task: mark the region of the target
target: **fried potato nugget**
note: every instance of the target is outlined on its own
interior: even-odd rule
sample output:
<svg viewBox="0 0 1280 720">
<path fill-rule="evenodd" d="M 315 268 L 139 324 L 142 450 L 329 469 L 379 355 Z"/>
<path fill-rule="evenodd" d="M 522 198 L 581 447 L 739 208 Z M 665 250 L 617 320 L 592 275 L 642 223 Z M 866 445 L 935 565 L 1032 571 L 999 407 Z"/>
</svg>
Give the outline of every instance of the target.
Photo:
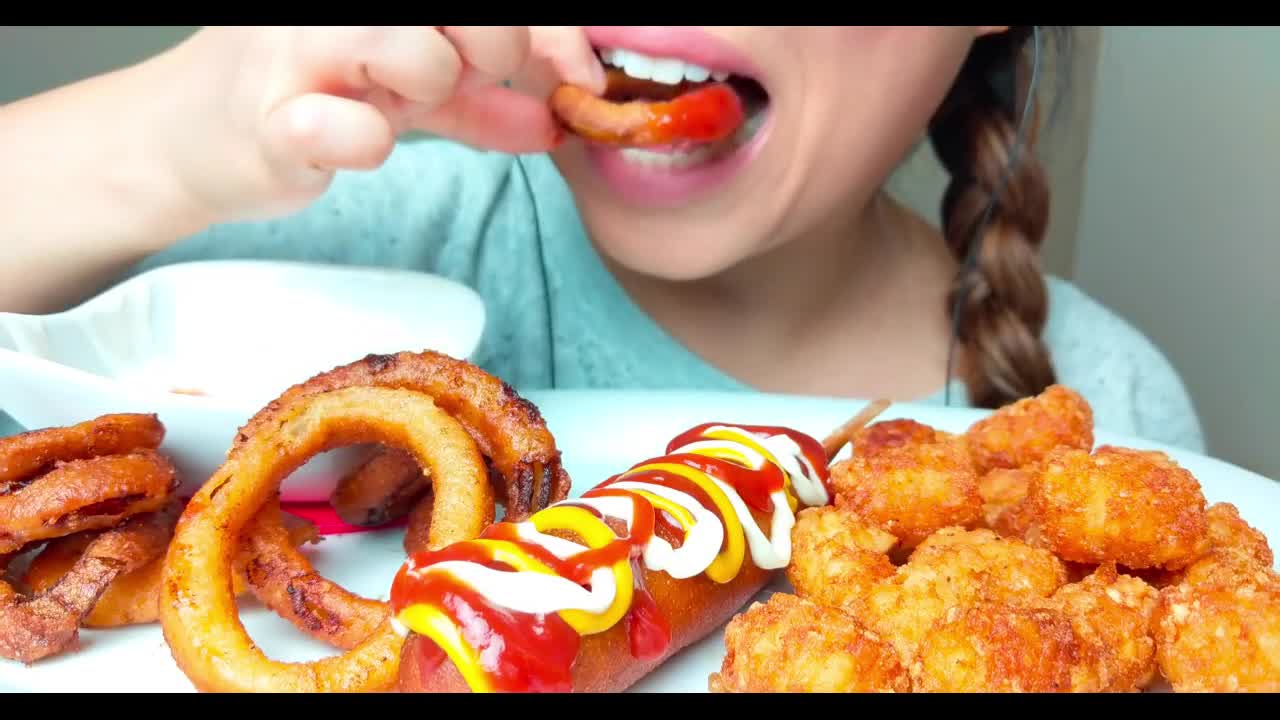
<svg viewBox="0 0 1280 720">
<path fill-rule="evenodd" d="M 1070 620 L 1080 646 L 1081 654 L 1073 671 L 1073 688 L 1079 692 L 1137 692 L 1152 683 L 1156 668 L 1152 619 L 1159 600 L 1158 591 L 1138 578 L 1119 574 L 1114 565 L 1104 565 L 1080 582 L 1068 584 L 1056 591 L 1045 605 L 1060 612 Z"/>
<path fill-rule="evenodd" d="M 726 652 L 720 671 L 709 676 L 709 690 L 718 693 L 811 692 L 911 692 L 911 685 L 907 671 L 900 663 L 891 646 L 842 611 L 820 605 L 790 594 L 776 593 L 765 603 L 756 602 L 729 623 L 725 633 Z"/>
<path fill-rule="evenodd" d="M 792 559 L 786 570 L 786 576 L 799 596 L 831 607 L 853 607 L 875 583 L 893 576 L 896 570 L 887 554 L 898 542 L 894 536 L 867 523 L 854 513 L 834 506 L 822 506 L 802 510 L 792 531 Z"/>
<path fill-rule="evenodd" d="M 992 530 L 947 528 L 932 535 L 917 547 L 906 564 L 898 568 L 894 576 L 872 587 L 850 611 L 872 629 L 892 642 L 904 660 L 913 657 L 919 644 L 935 624 L 955 609 L 983 602 L 992 602 L 1014 605 L 1033 604 L 1046 598 L 1067 582 L 1067 572 L 1062 562 L 1045 550 L 1031 547 L 1018 540 L 1000 538 Z"/>
<path fill-rule="evenodd" d="M 855 449 L 861 444 L 866 452 L 836 463 L 831 469 L 831 482 L 836 494 L 836 504 L 852 511 L 899 538 L 903 548 L 910 549 L 936 530 L 951 526 L 974 526 L 981 520 L 982 500 L 978 490 L 978 481 L 967 447 L 959 438 L 936 433 L 933 441 L 921 442 L 922 429 L 897 421 L 885 421 L 895 423 L 888 431 L 876 428 L 886 423 L 875 423 L 854 438 Z M 897 444 L 904 434 L 911 439 Z"/>
<path fill-rule="evenodd" d="M 911 665 L 911 677 L 916 692 L 1032 692 L 1036 693 L 1069 692 L 1074 689 L 1072 674 L 1082 652 L 1070 621 L 1064 614 L 1052 609 L 993 603 L 984 603 L 961 608 L 952 608 L 943 619 L 923 640 L 915 660 Z"/>
<path fill-rule="evenodd" d="M 986 526 L 1007 537 L 1023 537 L 1032 517 L 1028 511 L 1029 505 L 1024 503 L 1035 472 L 1026 468 L 1010 469 L 998 468 L 987 473 L 979 480 L 979 493 L 983 502 L 983 520 Z"/>
<path fill-rule="evenodd" d="M 971 425 L 965 434 L 978 472 L 982 476 L 996 468 L 1014 469 L 1038 463 L 1059 446 L 1089 451 L 1094 442 L 1092 409 L 1084 398 L 1076 392 L 1060 385 L 1049 387 L 1037 396 L 1023 399 L 999 409 L 989 416 Z"/>
<path fill-rule="evenodd" d="M 1210 547 L 1208 551 L 1185 569 L 1174 581 L 1201 584 L 1220 580 L 1225 581 L 1242 576 L 1251 576 L 1259 571 L 1272 572 L 1274 557 L 1265 536 L 1242 519 L 1235 505 L 1228 503 L 1216 503 L 1206 510 L 1207 530 Z"/>
<path fill-rule="evenodd" d="M 1197 479 L 1162 452 L 1102 446 L 1092 453 L 1065 447 L 1051 452 L 1029 487 L 1028 498 L 1035 516 L 1027 539 L 1056 553 L 1063 560 L 1093 564 L 1114 563 L 1136 569 L 1160 567 L 1171 570 L 1186 566 L 1208 549 L 1206 502 Z"/>
<path fill-rule="evenodd" d="M 1259 571 L 1249 578 L 1240 577 L 1230 581 L 1220 580 L 1198 584 L 1184 583 L 1164 589 L 1154 618 L 1158 666 L 1175 692 L 1280 692 L 1280 582 L 1271 571 Z"/>
<path fill-rule="evenodd" d="M 892 419 L 873 423 L 855 433 L 852 439 L 852 455 L 868 456 L 876 454 L 886 449 L 918 444 L 928 444 L 953 440 L 954 436 L 914 420 L 906 419 Z"/>
</svg>

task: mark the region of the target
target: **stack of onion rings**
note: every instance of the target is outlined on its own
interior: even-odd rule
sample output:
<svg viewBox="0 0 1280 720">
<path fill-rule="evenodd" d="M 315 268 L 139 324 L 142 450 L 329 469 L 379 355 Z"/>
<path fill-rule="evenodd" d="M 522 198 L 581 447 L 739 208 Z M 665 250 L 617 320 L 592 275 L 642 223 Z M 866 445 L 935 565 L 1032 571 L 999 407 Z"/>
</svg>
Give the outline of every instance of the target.
<svg viewBox="0 0 1280 720">
<path fill-rule="evenodd" d="M 166 431 L 155 415 L 121 414 L 104 416 L 72 426 L 42 429 L 0 439 L 0 556 L 6 569 L 12 559 L 42 545 L 69 542 L 72 537 L 80 538 L 77 551 L 53 578 L 26 598 L 8 584 L 0 583 L 0 657 L 30 663 L 60 653 L 76 640 L 80 628 L 115 581 L 158 561 L 181 508 L 173 494 L 179 485 L 175 468 L 158 450 Z"/>
<path fill-rule="evenodd" d="M 402 642 L 384 604 L 357 597 L 318 575 L 304 556 L 281 541 L 276 496 L 283 480 L 314 455 L 341 446 L 371 443 L 407 452 L 432 486 L 414 509 L 431 548 L 475 537 L 496 518 L 496 504 L 503 503 L 508 518 L 523 518 L 567 496 L 570 482 L 553 439 L 536 408 L 504 383 L 471 364 L 433 352 L 366 357 L 289 389 L 246 423 L 236 438 L 224 464 L 190 501 L 178 524 L 166 559 L 160 607 L 162 628 L 175 660 L 198 689 L 208 691 L 383 691 L 395 688 Z M 281 663 L 265 657 L 239 623 L 232 579 L 235 543 L 240 537 L 255 547 L 245 568 L 248 585 L 258 598 L 303 631 L 346 651 L 342 655 L 307 663 Z"/>
</svg>

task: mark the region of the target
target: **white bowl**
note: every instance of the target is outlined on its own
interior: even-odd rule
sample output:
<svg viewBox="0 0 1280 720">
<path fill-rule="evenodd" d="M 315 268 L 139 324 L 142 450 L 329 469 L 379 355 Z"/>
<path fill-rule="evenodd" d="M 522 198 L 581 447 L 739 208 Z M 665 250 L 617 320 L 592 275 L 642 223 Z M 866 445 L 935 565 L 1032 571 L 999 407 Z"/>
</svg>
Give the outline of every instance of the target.
<svg viewBox="0 0 1280 720">
<path fill-rule="evenodd" d="M 207 261 L 166 266 L 140 274 L 67 312 L 41 316 L 0 313 L 0 407 L 27 429 L 69 425 L 109 413 L 133 412 L 156 413 L 167 429 L 163 450 L 176 462 L 186 490 L 194 490 L 218 468 L 239 426 L 285 389 L 316 374 L 371 354 L 430 349 L 466 360 L 476 351 L 486 319 L 481 297 L 465 286 L 441 277 L 400 270 L 269 261 Z M 351 448 L 322 454 L 297 471 L 283 486 L 287 500 L 311 501 L 325 499 L 337 476 L 364 456 L 360 448 Z"/>
</svg>

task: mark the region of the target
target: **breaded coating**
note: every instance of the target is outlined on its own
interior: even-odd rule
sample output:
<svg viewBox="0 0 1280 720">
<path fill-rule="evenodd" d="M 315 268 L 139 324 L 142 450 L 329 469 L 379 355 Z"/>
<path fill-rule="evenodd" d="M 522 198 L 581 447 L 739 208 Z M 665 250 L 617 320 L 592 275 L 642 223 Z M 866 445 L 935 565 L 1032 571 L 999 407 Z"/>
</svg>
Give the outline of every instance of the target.
<svg viewBox="0 0 1280 720">
<path fill-rule="evenodd" d="M 1274 556 L 1264 535 L 1244 521 L 1236 507 L 1229 503 L 1216 503 L 1206 510 L 1207 527 L 1210 549 L 1187 568 L 1175 581 L 1196 584 L 1230 579 L 1241 576 L 1250 576 L 1260 570 L 1273 571 Z"/>
<path fill-rule="evenodd" d="M 1034 472 L 1028 469 L 995 469 L 982 476 L 979 482 L 979 493 L 983 502 L 983 519 L 985 526 L 1010 537 L 1022 537 L 1021 532 L 1017 532 L 1017 528 L 1021 526 L 1021 521 L 1013 519 L 1028 513 L 1018 511 L 1027 495 Z M 1002 526 L 1010 532 L 1001 532 Z"/>
<path fill-rule="evenodd" d="M 934 534 L 915 549 L 908 562 L 899 568 L 893 577 L 872 587 L 852 612 L 867 625 L 893 643 L 904 660 L 911 658 L 921 640 L 931 631 L 931 627 L 951 610 L 984 601 L 1014 604 L 1030 604 L 1048 597 L 1067 581 L 1066 570 L 1061 562 L 1047 551 L 1031 547 L 1017 540 L 999 538 L 994 532 L 985 529 L 968 531 L 958 528 L 947 528 Z"/>
<path fill-rule="evenodd" d="M 876 454 L 885 449 L 913 445 L 943 442 L 955 439 L 955 436 L 914 420 L 906 419 L 892 419 L 873 423 L 855 433 L 852 438 L 852 454 L 856 456 L 868 456 Z"/>
<path fill-rule="evenodd" d="M 917 656 L 910 667 L 915 692 L 967 692 L 978 693 L 1001 692 L 1069 692 L 1073 690 L 1072 675 L 1081 653 L 1071 622 L 1063 613 L 1051 609 L 993 603 L 985 603 L 951 610 L 923 639 Z"/>
<path fill-rule="evenodd" d="M 853 513 L 833 506 L 806 508 L 800 512 L 792 532 L 792 559 L 785 573 L 798 595 L 821 604 L 835 607 L 854 606 L 874 583 L 894 575 L 896 569 L 887 555 L 898 541 L 892 535 L 869 524 Z"/>
<path fill-rule="evenodd" d="M 1090 451 L 1094 442 L 1092 409 L 1084 398 L 1074 391 L 1055 384 L 1034 397 L 1023 399 L 999 409 L 991 415 L 973 424 L 964 435 L 971 449 L 978 472 L 982 476 L 996 468 L 1014 469 L 1037 463 L 1055 449 L 1061 447 Z"/>
<path fill-rule="evenodd" d="M 1208 548 L 1206 503 L 1197 479 L 1162 452 L 1102 446 L 1093 453 L 1063 447 L 1051 453 L 1029 486 L 1028 499 L 1033 505 L 1034 527 L 1026 533 L 1029 541 L 1051 550 L 1064 560 L 1091 564 L 1114 563 L 1135 569 L 1159 567 L 1175 570 L 1190 563 Z"/>
<path fill-rule="evenodd" d="M 836 504 L 851 510 L 896 536 L 907 550 L 935 531 L 948 526 L 976 526 L 981 520 L 982 500 L 978 490 L 978 482 L 966 445 L 956 437 L 935 442 L 916 442 L 900 445 L 881 444 L 870 454 L 853 456 L 834 465 L 831 470 L 831 481 L 836 493 Z"/>
<path fill-rule="evenodd" d="M 1273 573 L 1260 571 L 1251 578 L 1239 577 L 1230 582 L 1184 583 L 1164 589 L 1154 619 L 1158 667 L 1176 692 L 1280 692 L 1280 584 Z"/>
<path fill-rule="evenodd" d="M 777 592 L 765 603 L 755 603 L 728 624 L 725 634 L 726 653 L 720 671 L 709 676 L 709 690 L 716 693 L 815 692 L 911 692 L 909 676 L 890 646 L 847 614 L 837 609 L 821 606 L 793 595 Z"/>
<path fill-rule="evenodd" d="M 1156 668 L 1152 618 L 1159 600 L 1158 591 L 1138 578 L 1118 573 L 1113 565 L 1103 565 L 1082 581 L 1065 585 L 1056 592 L 1045 605 L 1060 612 L 1070 620 L 1082 652 L 1073 674 L 1073 689 L 1078 692 L 1136 692 L 1148 686 L 1154 678 Z"/>
</svg>

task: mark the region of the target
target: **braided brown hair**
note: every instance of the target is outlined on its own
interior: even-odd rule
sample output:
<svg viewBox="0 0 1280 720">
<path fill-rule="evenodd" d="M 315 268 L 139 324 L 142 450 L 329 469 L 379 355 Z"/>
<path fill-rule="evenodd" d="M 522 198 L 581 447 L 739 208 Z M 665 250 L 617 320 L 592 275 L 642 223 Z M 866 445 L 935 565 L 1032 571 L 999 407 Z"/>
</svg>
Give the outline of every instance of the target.
<svg viewBox="0 0 1280 720">
<path fill-rule="evenodd" d="M 961 264 L 947 304 L 955 326 L 961 371 L 974 406 L 996 408 L 1026 396 L 1035 395 L 1056 381 L 1052 361 L 1041 337 L 1048 311 L 1047 289 L 1037 255 L 1049 221 L 1049 195 L 1045 173 L 1032 150 L 1038 113 L 1023 119 L 1029 79 L 1025 50 L 1034 30 L 1026 26 L 977 39 L 952 88 L 929 125 L 929 137 L 938 158 L 951 177 L 941 205 L 942 231 L 949 247 Z M 1020 121 L 1029 123 L 1025 143 L 1013 158 Z"/>
</svg>

